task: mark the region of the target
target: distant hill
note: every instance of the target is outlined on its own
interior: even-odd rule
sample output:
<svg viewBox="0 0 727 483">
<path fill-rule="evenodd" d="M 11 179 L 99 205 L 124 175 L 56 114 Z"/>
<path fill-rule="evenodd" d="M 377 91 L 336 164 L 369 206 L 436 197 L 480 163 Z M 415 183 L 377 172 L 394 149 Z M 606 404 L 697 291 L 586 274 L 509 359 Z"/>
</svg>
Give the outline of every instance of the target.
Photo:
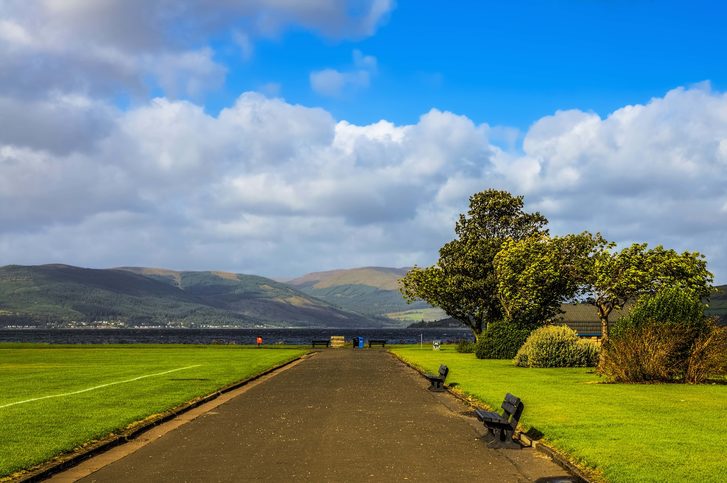
<svg viewBox="0 0 727 483">
<path fill-rule="evenodd" d="M 716 286 L 717 292 L 710 297 L 709 308 L 705 311 L 709 315 L 717 316 L 719 318 L 719 322 L 723 325 L 727 325 L 727 285 Z"/>
<path fill-rule="evenodd" d="M 289 286 L 263 277 L 217 272 L 176 272 L 171 270 L 142 268 L 90 269 L 61 265 L 23 266 L 12 265 L 0 268 L 0 327 L 11 325 L 49 326 L 82 324 L 135 326 L 154 325 L 195 327 L 206 326 L 224 326 L 247 327 L 259 326 L 302 327 L 369 327 L 383 325 L 380 320 L 343 310 L 309 296 Z"/>
<path fill-rule="evenodd" d="M 408 305 L 399 291 L 398 280 L 408 272 L 409 268 L 364 267 L 311 273 L 286 282 L 290 285 L 311 296 L 318 298 L 345 309 L 373 316 L 382 316 L 406 322 L 412 322 L 412 317 L 421 317 L 426 319 L 447 317 L 442 311 L 434 310 L 422 300 Z"/>
</svg>

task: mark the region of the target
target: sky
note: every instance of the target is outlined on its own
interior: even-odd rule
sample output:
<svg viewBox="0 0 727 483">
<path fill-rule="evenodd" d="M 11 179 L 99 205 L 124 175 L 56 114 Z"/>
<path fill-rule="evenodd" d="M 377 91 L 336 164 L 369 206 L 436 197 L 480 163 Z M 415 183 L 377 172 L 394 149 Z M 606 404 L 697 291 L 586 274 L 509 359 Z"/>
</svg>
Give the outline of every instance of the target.
<svg viewBox="0 0 727 483">
<path fill-rule="evenodd" d="M 185 270 L 223 270 L 284 278 L 315 271 L 352 267 L 429 265 L 436 262 L 439 247 L 454 237 L 453 224 L 473 193 L 494 187 L 524 196 L 526 209 L 546 215 L 552 235 L 596 231 L 622 246 L 636 242 L 704 253 L 717 283 L 727 283 L 727 29 L 723 28 L 727 7 L 716 1 L 576 0 L 438 2 L 425 0 L 189 0 L 0 0 L 0 264 L 64 263 L 88 267 L 149 266 Z"/>
</svg>

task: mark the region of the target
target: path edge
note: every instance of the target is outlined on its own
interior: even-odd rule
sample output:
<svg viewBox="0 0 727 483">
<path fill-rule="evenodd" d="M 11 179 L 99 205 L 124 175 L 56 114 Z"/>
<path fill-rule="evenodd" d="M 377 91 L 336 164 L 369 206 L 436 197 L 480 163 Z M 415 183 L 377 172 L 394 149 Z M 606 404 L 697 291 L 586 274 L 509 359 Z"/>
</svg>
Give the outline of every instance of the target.
<svg viewBox="0 0 727 483">
<path fill-rule="evenodd" d="M 52 475 L 77 465 L 90 458 L 134 439 L 153 428 L 195 408 L 213 400 L 226 393 L 239 388 L 288 366 L 302 359 L 311 356 L 311 351 L 297 357 L 278 364 L 245 379 L 231 383 L 209 394 L 181 404 L 161 413 L 156 414 L 131 424 L 118 434 L 113 433 L 102 439 L 68 453 L 62 454 L 45 463 L 42 463 L 34 468 L 17 472 L 0 478 L 0 482 L 14 482 L 21 483 L 42 481 Z"/>
<path fill-rule="evenodd" d="M 588 475 L 565 456 L 555 449 L 539 441 L 534 440 L 528 437 L 522 431 L 517 430 L 515 434 L 522 443 L 539 451 L 551 458 L 554 462 L 570 473 L 575 477 L 580 479 L 586 483 L 593 483 L 597 480 Z M 466 404 L 473 409 L 479 409 L 494 410 L 481 401 L 468 397 L 446 385 L 444 387 L 448 393 Z M 394 352 L 388 350 L 386 351 L 399 361 L 417 372 L 424 378 L 426 373 L 418 367 L 407 361 Z"/>
</svg>

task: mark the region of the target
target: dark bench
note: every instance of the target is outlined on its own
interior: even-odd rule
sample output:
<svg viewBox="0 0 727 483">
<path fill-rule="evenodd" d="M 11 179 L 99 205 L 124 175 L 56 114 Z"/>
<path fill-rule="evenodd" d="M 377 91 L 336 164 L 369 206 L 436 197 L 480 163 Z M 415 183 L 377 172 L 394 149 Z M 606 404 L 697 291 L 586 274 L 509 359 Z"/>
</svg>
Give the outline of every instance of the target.
<svg viewBox="0 0 727 483">
<path fill-rule="evenodd" d="M 317 345 L 324 345 L 327 347 L 331 346 L 330 345 L 330 340 L 313 340 L 312 343 L 312 347 L 314 347 Z"/>
<path fill-rule="evenodd" d="M 448 374 L 449 370 L 445 364 L 440 365 L 438 374 L 431 374 L 427 373 L 423 375 L 429 380 L 431 385 L 428 389 L 435 392 L 444 392 L 444 382 Z"/>
<path fill-rule="evenodd" d="M 475 412 L 478 419 L 483 422 L 488 432 L 485 438 L 490 448 L 521 448 L 520 444 L 513 439 L 516 428 L 524 408 L 523 404 L 519 398 L 508 393 L 505 398 L 501 406 L 503 410 L 503 414 L 476 409 Z"/>
<path fill-rule="evenodd" d="M 386 341 L 387 340 L 379 339 L 369 339 L 368 346 L 370 349 L 372 345 L 380 345 L 381 347 L 385 347 Z"/>
</svg>

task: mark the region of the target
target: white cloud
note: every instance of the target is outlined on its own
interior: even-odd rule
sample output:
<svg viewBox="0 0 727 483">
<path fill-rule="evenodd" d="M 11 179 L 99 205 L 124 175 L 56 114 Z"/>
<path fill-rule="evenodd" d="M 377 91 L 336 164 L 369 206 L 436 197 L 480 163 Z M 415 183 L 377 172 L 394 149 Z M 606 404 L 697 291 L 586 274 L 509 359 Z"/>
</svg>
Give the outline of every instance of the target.
<svg viewBox="0 0 727 483">
<path fill-rule="evenodd" d="M 332 38 L 359 38 L 371 35 L 393 7 L 390 0 L 313 0 L 302 2 L 271 0 L 251 0 L 240 2 L 225 0 L 193 0 L 181 2 L 174 0 L 111 0 L 95 1 L 73 0 L 46 0 L 42 1 L 4 0 L 0 5 L 0 91 L 28 98 L 56 91 L 112 95 L 124 90 L 135 95 L 160 88 L 168 95 L 193 97 L 224 82 L 226 70 L 214 57 L 209 39 L 226 35 L 236 44 L 245 60 L 252 55 L 255 40 L 263 36 L 276 36 L 290 26 L 302 27 Z"/>
<path fill-rule="evenodd" d="M 375 57 L 368 55 L 364 55 L 358 50 L 353 50 L 353 66 L 350 70 L 340 71 L 332 68 L 328 68 L 311 72 L 309 76 L 311 87 L 315 92 L 323 96 L 332 97 L 340 97 L 348 90 L 354 90 L 366 88 L 369 86 L 372 76 L 376 73 L 377 67 L 377 61 Z"/>
<path fill-rule="evenodd" d="M 57 261 L 93 266 L 148 265 L 196 269 L 217 268 L 283 276 L 343 266 L 429 264 L 436 258 L 438 248 L 453 235 L 453 223 L 472 193 L 495 186 L 526 196 L 527 209 L 540 209 L 550 220 L 553 233 L 599 231 L 619 243 L 639 241 L 704 252 L 720 282 L 727 283 L 727 248 L 724 243 L 727 220 L 727 173 L 724 148 L 727 142 L 727 95 L 703 87 L 675 90 L 644 105 L 627 106 L 606 117 L 575 111 L 558 112 L 534 123 L 515 152 L 492 144 L 490 127 L 451 113 L 432 109 L 411 126 L 382 121 L 366 126 L 336 120 L 327 112 L 248 92 L 214 116 L 195 103 L 161 98 L 125 112 L 79 97 L 57 97 L 24 105 L 0 99 L 0 120 L 8 113 L 30 125 L 40 125 L 37 137 L 23 130 L 0 129 L 0 263 L 39 263 Z M 41 133 L 58 131 L 66 134 L 55 138 Z"/>
</svg>

